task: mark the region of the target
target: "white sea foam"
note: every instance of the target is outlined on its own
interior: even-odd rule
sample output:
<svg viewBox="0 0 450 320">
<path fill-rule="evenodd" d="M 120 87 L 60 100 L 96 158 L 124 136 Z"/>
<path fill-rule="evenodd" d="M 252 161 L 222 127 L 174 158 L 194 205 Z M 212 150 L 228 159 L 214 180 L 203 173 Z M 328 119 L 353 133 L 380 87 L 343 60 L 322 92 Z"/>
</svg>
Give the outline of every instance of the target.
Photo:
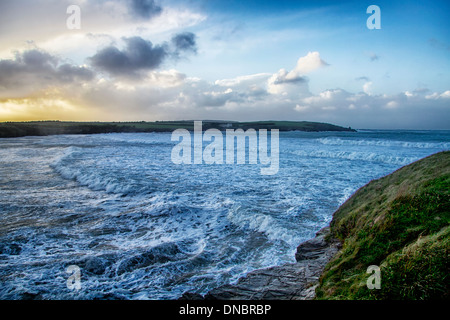
<svg viewBox="0 0 450 320">
<path fill-rule="evenodd" d="M 242 228 L 250 228 L 251 230 L 265 234 L 271 241 L 283 241 L 289 245 L 292 246 L 299 243 L 300 237 L 295 231 L 287 229 L 279 224 L 276 219 L 266 214 L 256 213 L 240 212 L 239 208 L 229 211 L 227 218 L 234 224 Z"/>
<path fill-rule="evenodd" d="M 133 143 L 137 144 L 158 145 L 174 145 L 169 141 L 165 141 L 161 140 L 161 134 L 157 133 L 110 133 L 106 134 L 100 134 L 98 138 L 107 141 L 118 143 L 126 143 L 128 144 Z"/>
<path fill-rule="evenodd" d="M 427 149 L 433 149 L 450 150 L 450 143 L 442 142 L 418 142 L 404 141 L 381 139 L 343 139 L 335 137 L 329 137 L 325 138 L 320 138 L 316 140 L 323 145 L 342 146 L 369 146 L 392 147 L 412 148 Z"/>
<path fill-rule="evenodd" d="M 66 151 L 50 165 L 54 170 L 60 174 L 63 178 L 77 181 L 81 185 L 86 186 L 95 191 L 103 190 L 109 193 L 128 193 L 133 188 L 125 183 L 124 184 L 125 178 L 121 179 L 117 176 L 104 174 L 99 170 L 95 170 L 95 168 L 82 166 L 77 166 L 76 159 L 75 159 L 77 155 L 81 155 L 83 151 L 82 148 L 76 147 L 68 147 Z"/>
<path fill-rule="evenodd" d="M 314 150 L 312 151 L 297 150 L 297 151 L 292 152 L 302 157 L 307 157 L 328 158 L 335 159 L 356 160 L 372 162 L 377 162 L 396 165 L 406 165 L 415 161 L 419 159 L 418 157 L 413 157 L 397 156 L 386 154 L 381 154 L 374 152 L 345 151 Z"/>
</svg>

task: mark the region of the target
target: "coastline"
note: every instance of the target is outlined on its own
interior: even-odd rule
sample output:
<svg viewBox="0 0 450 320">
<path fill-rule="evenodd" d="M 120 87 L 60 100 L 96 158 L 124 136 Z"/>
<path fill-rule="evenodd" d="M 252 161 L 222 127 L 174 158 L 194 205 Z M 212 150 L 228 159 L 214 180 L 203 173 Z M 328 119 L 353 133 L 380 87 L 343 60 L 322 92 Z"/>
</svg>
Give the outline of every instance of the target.
<svg viewBox="0 0 450 320">
<path fill-rule="evenodd" d="M 449 292 L 448 271 L 450 240 L 450 151 L 443 151 L 426 157 L 403 167 L 379 179 L 373 180 L 358 190 L 334 212 L 330 225 L 317 232 L 315 237 L 299 245 L 295 257 L 297 262 L 251 272 L 234 284 L 224 285 L 213 289 L 203 296 L 194 293 L 186 292 L 178 299 L 183 300 L 203 299 L 208 300 L 310 300 L 314 299 L 361 300 L 425 300 L 448 299 Z M 367 287 L 368 267 L 375 267 L 381 271 L 383 282 L 377 291 Z"/>
<path fill-rule="evenodd" d="M 252 271 L 242 278 L 240 278 L 236 284 L 227 284 L 213 289 L 203 296 L 197 293 L 187 292 L 182 295 L 178 300 L 311 300 L 315 298 L 315 290 L 319 283 L 319 278 L 328 262 L 332 259 L 341 247 L 340 241 L 331 237 L 329 225 L 318 231 L 315 237 L 300 244 L 297 248 L 295 256 L 296 262 Z"/>
<path fill-rule="evenodd" d="M 10 138 L 30 136 L 40 136 L 70 134 L 90 134 L 113 133 L 138 133 L 161 132 L 171 132 L 178 129 L 194 130 L 194 121 L 162 121 L 148 122 L 144 121 L 126 122 L 83 122 L 61 121 L 32 121 L 28 122 L 4 122 L 0 123 L 0 138 Z M 244 130 L 253 129 L 268 129 L 266 130 L 277 129 L 280 131 L 299 131 L 312 132 L 337 131 L 356 132 L 355 129 L 343 127 L 327 123 L 312 122 L 306 121 L 262 121 L 246 122 L 207 120 L 203 121 L 203 131 L 210 129 L 218 129 L 222 131 L 229 129 L 240 129 Z"/>
<path fill-rule="evenodd" d="M 386 258 L 391 259 L 388 264 L 407 265 L 396 262 L 404 258 L 401 250 L 408 247 L 418 234 L 421 238 L 409 248 L 411 252 L 417 252 L 416 247 L 423 251 L 436 249 L 423 246 L 424 240 L 433 245 L 440 242 L 448 233 L 434 235 L 447 219 L 450 210 L 444 211 L 449 189 L 449 152 L 444 152 L 421 160 L 390 173 L 386 171 L 387 176 L 374 180 L 359 190 L 334 213 L 329 229 L 321 230 L 316 237 L 298 245 L 302 240 L 294 242 L 294 249 L 298 246 L 296 263 L 262 270 L 255 270 L 242 280 L 237 279 L 229 288 L 220 287 L 221 291 L 214 290 L 219 286 L 209 285 L 210 292 L 200 291 L 204 296 L 187 295 L 187 298 L 216 299 L 313 299 L 316 293 L 315 299 L 343 299 L 352 298 L 352 291 L 366 288 L 367 268 L 372 265 L 381 265 Z M 330 230 L 335 237 L 345 244 L 347 251 L 343 250 L 334 256 L 322 272 L 323 266 L 318 263 L 323 252 L 320 237 L 325 231 L 328 235 Z M 148 257 L 146 251 L 131 254 L 131 259 L 124 260 L 135 263 L 129 268 L 130 274 L 135 270 L 140 271 L 148 266 L 133 258 Z M 196 286 L 180 288 L 169 299 L 177 299 L 187 290 L 198 290 Z M 358 281 L 354 281 L 348 292 L 338 291 L 344 284 L 358 277 Z M 30 159 L 35 159 L 40 155 L 31 148 L 21 155 L 30 155 Z M 418 212 L 420 220 L 411 220 L 405 213 Z M 86 149 L 96 156 L 100 154 L 107 158 L 112 153 L 98 153 L 96 149 Z M 350 150 L 357 150 L 366 137 L 357 137 L 357 147 Z M 290 206 L 298 203 L 296 197 L 288 196 Z M 372 257 L 372 248 L 378 246 L 376 261 Z M 390 225 L 400 222 L 395 231 L 390 230 Z M 364 253 L 348 263 L 353 254 Z M 443 256 L 440 252 L 446 253 L 444 244 L 437 255 Z M 357 240 L 349 251 L 348 246 L 353 239 Z M 298 173 L 297 166 L 292 166 L 292 174 Z M 364 299 L 372 296 L 359 294 L 358 298 Z M 383 288 L 388 285 L 383 273 Z M 139 148 L 148 149 L 146 144 L 139 144 Z M 398 216 L 398 220 L 392 221 L 385 219 Z M 255 190 L 255 179 L 249 187 Z M 376 291 L 367 291 L 363 293 L 373 295 Z M 298 220 L 292 220 L 291 227 L 296 225 Z M 87 136 L 81 135 L 77 139 L 84 140 Z M 293 251 L 288 251 L 291 258 L 293 263 Z M 390 147 L 400 145 L 397 143 L 389 143 Z M 322 199 L 326 201 L 329 193 L 326 193 Z M 222 256 L 226 259 L 231 255 L 227 253 Z M 355 170 L 356 174 L 361 174 L 363 170 Z M 330 236 L 323 235 L 322 239 L 327 240 Z M 349 170 L 341 170 L 345 176 Z M 134 219 L 122 221 L 134 223 Z M 69 135 L 62 139 L 72 140 Z M 414 141 L 414 150 L 419 142 Z M 426 210 L 425 215 L 421 212 L 424 207 Z M 379 142 L 375 140 L 369 147 Z M 141 163 L 141 158 L 136 158 L 137 162 Z M 366 168 L 374 168 L 370 163 Z M 387 249 L 379 245 L 387 244 Z M 396 250 L 388 251 L 390 246 Z M 302 180 L 294 179 L 297 184 Z M 69 148 L 69 154 L 75 153 Z M 107 272 L 119 269 L 111 268 Z M 99 167 L 93 165 L 94 171 Z M 229 296 L 222 298 L 223 293 Z M 66 167 L 68 163 L 60 163 Z M 438 146 L 446 145 L 439 142 Z M 230 244 L 223 242 L 225 247 Z M 390 241 L 396 242 L 391 246 Z M 398 271 L 391 273 L 395 276 Z M 129 142 L 123 141 L 125 146 Z M 222 182 L 218 179 L 218 186 Z M 345 183 L 338 186 L 345 187 Z M 309 267 L 313 263 L 313 270 Z M 349 270 L 353 272 L 349 277 Z M 105 145 L 109 143 L 106 138 Z M 389 258 L 390 253 L 395 254 Z M 443 283 L 438 281 L 438 286 Z M 242 260 L 248 263 L 248 259 Z M 103 268 L 102 274 L 106 274 Z M 344 136 L 355 136 L 351 134 Z M 11 162 L 16 158 L 11 158 Z"/>
</svg>

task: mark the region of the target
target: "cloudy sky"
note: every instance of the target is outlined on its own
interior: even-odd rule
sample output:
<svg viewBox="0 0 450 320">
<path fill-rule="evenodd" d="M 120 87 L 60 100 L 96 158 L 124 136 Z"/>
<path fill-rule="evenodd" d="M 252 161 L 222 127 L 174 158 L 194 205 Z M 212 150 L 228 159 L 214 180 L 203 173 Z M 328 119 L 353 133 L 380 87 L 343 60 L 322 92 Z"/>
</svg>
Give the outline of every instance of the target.
<svg viewBox="0 0 450 320">
<path fill-rule="evenodd" d="M 258 120 L 302 120 L 326 122 L 357 128 L 406 129 L 450 129 L 450 24 L 448 19 L 449 1 L 305 1 L 225 0 L 17 0 L 0 2 L 0 121 L 31 120 L 123 121 L 144 120 L 218 119 L 243 121 Z M 365 23 L 370 16 L 366 11 L 370 4 L 377 4 L 381 10 L 381 29 L 369 29 Z M 80 29 L 72 29 L 74 20 L 73 11 L 66 11 L 71 4 L 80 7 Z"/>
</svg>

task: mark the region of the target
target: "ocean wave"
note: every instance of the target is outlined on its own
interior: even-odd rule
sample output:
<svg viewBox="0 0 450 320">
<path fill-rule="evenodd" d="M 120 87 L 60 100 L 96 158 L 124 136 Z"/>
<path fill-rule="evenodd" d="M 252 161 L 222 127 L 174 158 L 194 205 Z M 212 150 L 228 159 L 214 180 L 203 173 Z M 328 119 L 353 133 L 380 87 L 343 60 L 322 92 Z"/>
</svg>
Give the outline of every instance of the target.
<svg viewBox="0 0 450 320">
<path fill-rule="evenodd" d="M 238 227 L 243 228 L 248 228 L 254 231 L 262 233 L 267 236 L 270 241 L 282 241 L 292 247 L 299 243 L 300 239 L 298 233 L 292 231 L 285 228 L 278 223 L 276 219 L 266 214 L 255 213 L 251 214 L 247 212 L 240 212 L 239 208 L 236 208 L 229 211 L 227 216 L 228 220 Z"/>
<path fill-rule="evenodd" d="M 157 145 L 164 146 L 173 145 L 173 141 L 172 143 L 168 137 L 167 141 L 163 140 L 165 136 L 160 133 L 109 133 L 107 134 L 103 134 L 99 135 L 101 139 L 113 142 L 121 143 L 134 144 Z"/>
<path fill-rule="evenodd" d="M 379 140 L 375 139 L 371 140 L 365 139 L 356 139 L 358 140 L 350 139 L 344 139 L 333 137 L 328 137 L 326 138 L 320 138 L 316 140 L 321 144 L 326 145 L 335 145 L 339 146 L 343 145 L 360 146 L 369 146 L 392 147 L 414 148 L 421 149 L 439 149 L 446 150 L 450 149 L 450 143 L 442 142 L 415 142 L 392 140 Z"/>
<path fill-rule="evenodd" d="M 66 151 L 50 165 L 60 176 L 66 179 L 77 181 L 80 185 L 85 186 L 94 191 L 105 191 L 108 193 L 125 194 L 130 193 L 133 189 L 131 185 L 124 183 L 127 181 L 125 176 L 119 176 L 115 175 L 111 176 L 101 175 L 98 170 L 88 171 L 93 169 L 85 166 L 77 167 L 75 157 L 81 155 L 82 151 L 82 148 L 76 147 L 68 147 Z"/>
<path fill-rule="evenodd" d="M 327 158 L 336 159 L 355 160 L 371 162 L 376 162 L 397 165 L 406 165 L 411 163 L 419 159 L 418 157 L 409 157 L 395 156 L 370 152 L 344 151 L 336 151 L 317 150 L 313 151 L 294 151 L 293 153 L 302 157 L 306 157 Z"/>
</svg>

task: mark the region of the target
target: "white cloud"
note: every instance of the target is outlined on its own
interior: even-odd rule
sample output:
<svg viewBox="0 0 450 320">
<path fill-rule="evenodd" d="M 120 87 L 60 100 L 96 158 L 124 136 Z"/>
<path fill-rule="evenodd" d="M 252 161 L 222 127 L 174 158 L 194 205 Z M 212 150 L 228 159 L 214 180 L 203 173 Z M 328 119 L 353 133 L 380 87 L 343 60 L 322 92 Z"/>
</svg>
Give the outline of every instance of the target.
<svg viewBox="0 0 450 320">
<path fill-rule="evenodd" d="M 343 98 L 347 98 L 347 93 L 340 89 L 334 89 L 332 90 L 326 90 L 322 92 L 321 92 L 317 95 L 316 96 L 312 95 L 303 99 L 303 102 L 309 104 L 313 104 L 330 103 L 331 101 L 342 100 Z"/>
<path fill-rule="evenodd" d="M 146 85 L 151 85 L 155 87 L 163 88 L 167 88 L 176 87 L 183 85 L 186 79 L 186 74 L 181 73 L 174 69 L 169 70 L 155 71 L 148 72 L 147 75 L 143 81 L 145 81 Z"/>
<path fill-rule="evenodd" d="M 366 94 L 371 95 L 372 93 L 371 88 L 373 83 L 369 81 L 369 82 L 364 83 L 363 88 L 363 90 Z"/>
<path fill-rule="evenodd" d="M 262 82 L 267 80 L 267 78 L 272 74 L 266 73 L 259 73 L 257 74 L 240 76 L 235 78 L 229 79 L 215 80 L 215 84 L 220 86 L 231 87 L 242 85 L 253 85 L 256 83 L 262 83 Z"/>
<path fill-rule="evenodd" d="M 310 106 L 304 105 L 302 105 L 296 104 L 295 109 L 295 111 L 300 112 L 304 112 L 310 109 Z"/>
<path fill-rule="evenodd" d="M 387 103 L 386 103 L 385 107 L 389 109 L 397 108 L 398 106 L 398 102 L 397 102 L 393 100 L 391 101 L 390 101 Z"/>
<path fill-rule="evenodd" d="M 267 80 L 267 91 L 272 94 L 287 96 L 301 96 L 309 93 L 307 85 L 308 80 L 306 77 L 307 74 L 321 67 L 328 65 L 327 63 L 320 58 L 319 52 L 310 52 L 305 56 L 299 58 L 296 65 L 293 70 L 289 71 L 285 69 L 281 69 Z"/>
<path fill-rule="evenodd" d="M 321 59 L 319 52 L 309 52 L 307 55 L 298 59 L 296 66 L 293 70 L 286 75 L 286 79 L 294 79 L 300 77 L 313 71 L 321 67 L 329 65 L 325 61 Z"/>
<path fill-rule="evenodd" d="M 448 90 L 440 94 L 437 92 L 435 92 L 431 94 L 425 96 L 426 99 L 431 100 L 445 99 L 449 99 L 450 97 L 450 90 Z"/>
<path fill-rule="evenodd" d="M 439 96 L 442 98 L 450 98 L 450 90 L 448 90 L 446 91 Z"/>
</svg>

